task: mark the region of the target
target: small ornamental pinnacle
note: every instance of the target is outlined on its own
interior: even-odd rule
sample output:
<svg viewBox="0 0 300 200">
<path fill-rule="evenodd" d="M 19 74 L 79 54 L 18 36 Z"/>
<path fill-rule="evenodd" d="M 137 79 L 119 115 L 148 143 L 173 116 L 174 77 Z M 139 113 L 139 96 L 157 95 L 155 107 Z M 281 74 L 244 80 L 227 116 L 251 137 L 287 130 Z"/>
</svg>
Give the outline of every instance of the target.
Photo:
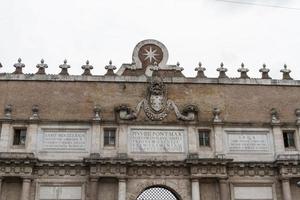
<svg viewBox="0 0 300 200">
<path fill-rule="evenodd" d="M 178 61 L 176 64 L 176 68 L 174 68 L 178 71 L 183 71 L 185 69 L 182 67 L 180 67 L 180 63 Z"/>
<path fill-rule="evenodd" d="M 93 120 L 96 121 L 100 121 L 101 120 L 101 116 L 100 115 L 101 109 L 99 105 L 95 105 L 94 110 L 94 115 Z"/>
<path fill-rule="evenodd" d="M 9 104 L 5 106 L 4 111 L 5 116 L 3 117 L 6 119 L 11 119 L 12 117 L 11 113 L 12 115 L 12 105 Z"/>
<path fill-rule="evenodd" d="M 12 73 L 14 74 L 23 74 L 22 69 L 23 68 L 25 67 L 25 64 L 21 63 L 22 59 L 20 57 L 18 60 L 18 63 L 14 64 L 15 69 L 16 67 L 15 72 Z"/>
<path fill-rule="evenodd" d="M 4 67 L 2 65 L 0 61 L 0 68 Z"/>
<path fill-rule="evenodd" d="M 36 66 L 38 69 L 37 73 L 35 74 L 39 74 L 42 75 L 47 74 L 45 72 L 45 68 L 48 68 L 48 65 L 44 63 L 44 59 L 41 59 L 41 63 L 36 65 Z"/>
<path fill-rule="evenodd" d="M 287 69 L 287 65 L 285 63 L 284 67 L 285 68 L 279 71 L 283 73 L 283 78 L 281 79 L 286 80 L 294 80 L 290 77 L 289 73 L 290 75 L 291 70 L 289 69 Z"/>
<path fill-rule="evenodd" d="M 195 67 L 195 71 L 197 71 L 197 76 L 195 77 L 200 78 L 207 78 L 204 73 L 204 70 L 205 72 L 206 68 L 202 67 L 202 64 L 200 61 L 198 65 L 200 66 L 196 68 Z"/>
<path fill-rule="evenodd" d="M 300 109 L 296 109 L 295 112 L 296 118 L 297 116 L 296 124 L 299 125 L 300 125 Z"/>
<path fill-rule="evenodd" d="M 105 66 L 105 68 L 107 71 L 108 72 L 104 75 L 108 75 L 113 76 L 115 75 L 114 71 L 116 68 L 113 64 L 112 66 L 112 62 L 110 59 L 109 64 L 110 65 Z"/>
<path fill-rule="evenodd" d="M 89 65 L 89 60 L 87 60 L 86 63 L 86 65 L 84 65 L 81 67 L 84 71 L 82 75 L 89 75 L 87 76 L 93 75 L 91 73 L 91 69 L 93 69 L 93 66 L 91 65 Z"/>
<path fill-rule="evenodd" d="M 32 117 L 31 115 L 30 120 L 38 120 L 39 118 L 39 114 L 38 116 L 39 112 L 39 108 L 38 105 L 33 105 L 32 108 Z"/>
<path fill-rule="evenodd" d="M 276 125 L 276 124 L 280 124 L 280 121 L 277 110 L 274 108 L 272 108 L 270 112 L 271 116 L 271 124 Z"/>
<path fill-rule="evenodd" d="M 70 68 L 70 65 L 67 65 L 67 61 L 65 58 L 64 63 L 65 64 L 59 65 L 59 69 L 60 67 L 62 69 L 60 73 L 58 74 L 61 75 L 69 75 L 68 72 L 68 68 Z"/>
<path fill-rule="evenodd" d="M 226 76 L 227 68 L 222 67 L 225 65 L 222 63 L 220 65 L 220 68 L 217 68 L 217 71 L 219 71 L 219 77 L 217 78 L 228 78 L 227 74 Z"/>
<path fill-rule="evenodd" d="M 221 123 L 222 121 L 220 117 L 220 114 L 221 112 L 219 108 L 214 108 L 213 111 L 214 119 L 213 117 L 213 122 L 216 123 Z"/>
<path fill-rule="evenodd" d="M 244 63 L 241 64 L 241 65 L 241 69 L 240 67 L 237 71 L 241 73 L 240 78 L 249 78 L 249 75 L 248 77 L 247 72 L 250 70 L 244 67 Z"/>
<path fill-rule="evenodd" d="M 266 68 L 266 64 L 263 64 L 263 67 L 258 71 L 262 73 L 262 79 L 271 79 L 271 78 L 268 74 L 270 70 L 271 69 Z"/>
</svg>

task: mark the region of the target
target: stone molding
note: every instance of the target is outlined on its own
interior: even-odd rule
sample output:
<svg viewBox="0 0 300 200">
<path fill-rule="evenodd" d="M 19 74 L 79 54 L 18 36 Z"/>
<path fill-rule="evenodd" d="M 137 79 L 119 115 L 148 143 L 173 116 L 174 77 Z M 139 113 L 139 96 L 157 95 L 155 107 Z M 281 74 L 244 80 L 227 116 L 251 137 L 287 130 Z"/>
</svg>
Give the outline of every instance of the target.
<svg viewBox="0 0 300 200">
<path fill-rule="evenodd" d="M 166 178 L 170 177 L 175 178 L 213 178 L 222 179 L 232 177 L 271 177 L 278 176 L 282 178 L 300 177 L 300 161 L 291 159 L 287 160 L 278 160 L 274 162 L 235 162 L 229 159 L 200 159 L 196 158 L 179 161 L 135 160 L 126 158 L 106 158 L 96 157 L 84 159 L 83 161 L 44 161 L 34 158 L 33 154 L 15 153 L 0 153 L 0 177 L 64 177 L 80 176 L 99 177 L 136 178 L 140 177 L 149 178 L 155 177 L 159 178 L 163 177 Z"/>
<path fill-rule="evenodd" d="M 20 74 L 2 73 L 4 74 L 0 74 L 0 81 L 38 81 L 57 82 L 61 81 L 62 82 L 104 82 L 125 83 L 123 82 L 130 83 L 147 83 L 147 76 L 112 76 L 98 75 L 92 76 L 70 75 L 66 76 L 49 74 L 49 75 Z M 233 85 L 265 85 L 288 86 L 300 86 L 300 80 L 292 80 L 270 79 L 251 78 L 249 79 L 229 78 L 223 79 L 225 78 L 209 78 L 201 79 L 193 77 L 164 77 L 164 82 L 167 83 L 190 84 L 219 84 L 228 85 L 226 84 Z"/>
</svg>

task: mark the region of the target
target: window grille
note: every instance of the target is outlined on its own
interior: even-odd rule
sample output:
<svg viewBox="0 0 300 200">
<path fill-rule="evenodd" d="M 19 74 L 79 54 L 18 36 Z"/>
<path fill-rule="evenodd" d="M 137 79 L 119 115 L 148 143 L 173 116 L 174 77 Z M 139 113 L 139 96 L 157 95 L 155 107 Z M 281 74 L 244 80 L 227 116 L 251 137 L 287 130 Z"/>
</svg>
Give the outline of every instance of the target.
<svg viewBox="0 0 300 200">
<path fill-rule="evenodd" d="M 210 130 L 199 130 L 199 143 L 200 147 L 209 147 L 210 145 Z"/>
<path fill-rule="evenodd" d="M 116 129 L 104 129 L 104 146 L 115 146 L 116 142 Z"/>
<path fill-rule="evenodd" d="M 141 193 L 137 199 L 138 200 L 178 200 L 174 194 L 170 191 L 162 187 L 152 187 L 148 189 Z"/>
<path fill-rule="evenodd" d="M 295 147 L 294 131 L 293 130 L 289 131 L 283 131 L 283 135 L 284 143 L 285 148 L 295 148 Z"/>
</svg>

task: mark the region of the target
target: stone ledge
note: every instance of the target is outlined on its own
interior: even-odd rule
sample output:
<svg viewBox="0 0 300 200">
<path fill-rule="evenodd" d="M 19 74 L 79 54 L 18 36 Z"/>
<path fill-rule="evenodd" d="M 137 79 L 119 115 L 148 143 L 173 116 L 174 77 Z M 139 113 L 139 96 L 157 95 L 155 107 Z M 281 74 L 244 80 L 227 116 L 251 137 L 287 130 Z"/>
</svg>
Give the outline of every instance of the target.
<svg viewBox="0 0 300 200">
<path fill-rule="evenodd" d="M 125 83 L 123 82 L 130 83 L 147 83 L 147 77 L 143 75 L 144 76 L 107 76 L 95 75 L 91 76 L 71 75 L 66 76 L 60 75 L 47 75 L 25 74 L 14 74 L 2 73 L 0 76 L 0 81 L 42 81 L 65 82 L 104 82 Z M 180 83 L 189 84 L 224 84 L 224 85 L 228 84 L 233 85 L 274 85 L 279 86 L 277 85 L 288 86 L 300 86 L 300 80 L 290 80 L 268 79 L 252 78 L 248 79 L 236 78 L 204 78 L 178 77 L 167 77 L 163 79 L 165 83 L 177 83 L 182 84 Z"/>
</svg>

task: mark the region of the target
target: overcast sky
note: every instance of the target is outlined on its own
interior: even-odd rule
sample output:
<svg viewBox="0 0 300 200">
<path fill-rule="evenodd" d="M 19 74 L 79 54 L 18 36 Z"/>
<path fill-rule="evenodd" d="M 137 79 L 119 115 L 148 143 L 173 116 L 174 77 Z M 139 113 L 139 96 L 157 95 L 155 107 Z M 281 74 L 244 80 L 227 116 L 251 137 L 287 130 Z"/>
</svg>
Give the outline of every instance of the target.
<svg viewBox="0 0 300 200">
<path fill-rule="evenodd" d="M 104 67 L 110 59 L 119 68 L 122 63 L 131 63 L 132 50 L 138 42 L 145 39 L 156 39 L 165 44 L 169 52 L 169 64 L 175 64 L 178 60 L 185 69 L 184 74 L 188 76 L 196 76 L 195 68 L 200 60 L 207 69 L 206 74 L 210 77 L 217 77 L 216 69 L 222 61 L 228 69 L 228 75 L 235 77 L 239 76 L 237 70 L 243 61 L 248 69 L 250 77 L 260 77 L 259 70 L 264 62 L 271 70 L 270 74 L 273 78 L 280 79 L 282 75 L 279 71 L 283 68 L 285 62 L 292 71 L 291 76 L 296 79 L 300 79 L 300 0 L 230 0 L 226 2 L 218 0 L 79 0 L 0 0 L 0 61 L 3 66 L 0 72 L 10 72 L 15 71 L 13 65 L 20 56 L 25 66 L 24 73 L 36 73 L 36 66 L 42 57 L 49 66 L 47 73 L 56 74 L 60 72 L 59 66 L 66 57 L 71 67 L 70 74 L 82 74 L 81 67 L 88 58 L 95 69 L 91 72 L 97 75 L 105 73 Z"/>
</svg>

